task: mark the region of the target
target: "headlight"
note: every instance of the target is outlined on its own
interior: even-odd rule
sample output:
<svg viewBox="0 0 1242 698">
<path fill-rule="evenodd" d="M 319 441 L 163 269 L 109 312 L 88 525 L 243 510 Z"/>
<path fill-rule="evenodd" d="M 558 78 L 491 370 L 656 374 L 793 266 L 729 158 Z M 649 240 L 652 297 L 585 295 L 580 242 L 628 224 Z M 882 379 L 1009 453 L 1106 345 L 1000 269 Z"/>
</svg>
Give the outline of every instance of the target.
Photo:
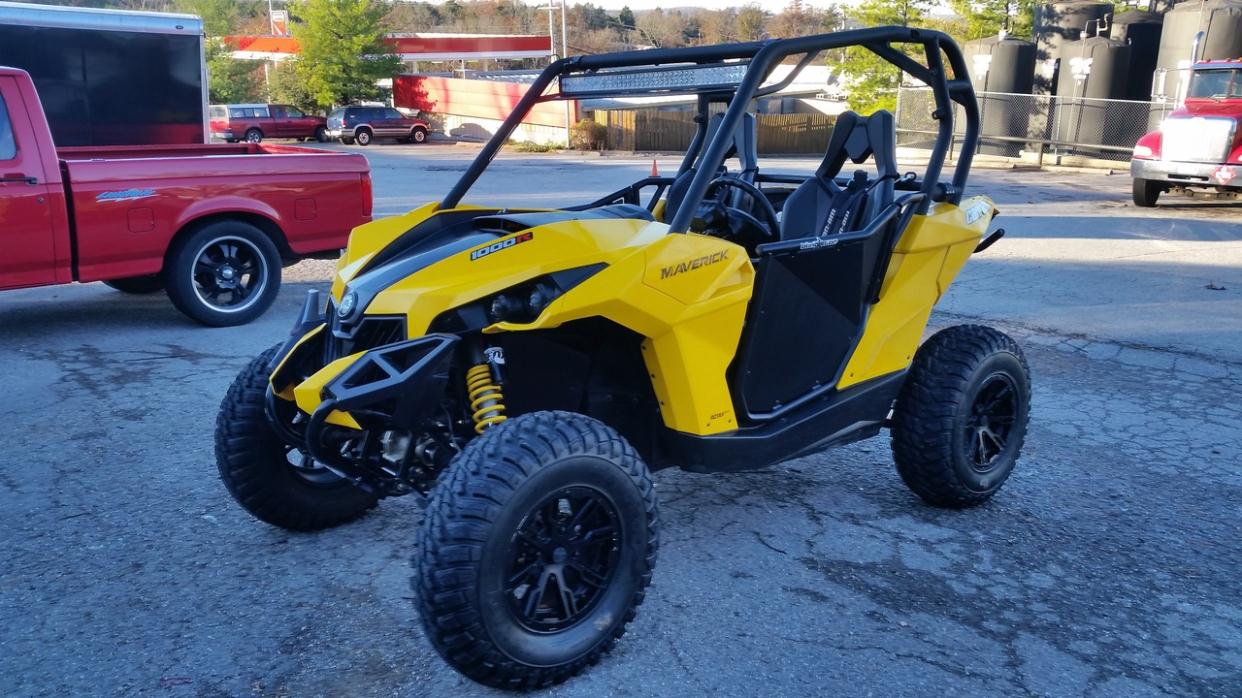
<svg viewBox="0 0 1242 698">
<path fill-rule="evenodd" d="M 355 309 L 358 301 L 358 297 L 355 291 L 350 290 L 345 292 L 337 309 L 337 314 L 339 318 L 344 319 L 349 317 Z"/>
</svg>

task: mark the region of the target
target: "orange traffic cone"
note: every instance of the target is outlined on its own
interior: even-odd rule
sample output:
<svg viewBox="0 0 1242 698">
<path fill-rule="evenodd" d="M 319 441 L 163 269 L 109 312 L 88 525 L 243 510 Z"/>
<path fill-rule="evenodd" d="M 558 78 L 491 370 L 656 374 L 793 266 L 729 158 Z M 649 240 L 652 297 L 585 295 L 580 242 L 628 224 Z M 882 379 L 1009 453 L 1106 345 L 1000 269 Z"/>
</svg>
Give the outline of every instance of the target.
<svg viewBox="0 0 1242 698">
<path fill-rule="evenodd" d="M 658 177 L 659 175 L 657 160 L 653 158 L 651 169 L 651 177 Z"/>
</svg>

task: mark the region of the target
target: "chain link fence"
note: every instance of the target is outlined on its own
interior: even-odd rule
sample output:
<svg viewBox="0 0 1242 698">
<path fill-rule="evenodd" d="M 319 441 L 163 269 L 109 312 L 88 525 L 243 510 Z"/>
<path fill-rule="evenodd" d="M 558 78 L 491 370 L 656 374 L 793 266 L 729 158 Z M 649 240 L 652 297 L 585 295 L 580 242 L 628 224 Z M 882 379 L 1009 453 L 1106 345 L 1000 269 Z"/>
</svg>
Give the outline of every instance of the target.
<svg viewBox="0 0 1242 698">
<path fill-rule="evenodd" d="M 1175 106 L 1173 101 L 1136 101 L 1039 95 L 982 92 L 977 94 L 980 107 L 981 131 L 978 153 L 1027 159 L 1042 165 L 1049 157 L 1059 160 L 1088 159 L 1128 162 L 1134 145 L 1141 136 L 1154 129 Z M 898 145 L 931 149 L 936 137 L 938 125 L 931 115 L 935 108 L 934 96 L 928 88 L 902 88 L 898 93 L 896 113 Z M 959 105 L 954 120 L 957 138 L 964 132 L 964 113 Z"/>
</svg>

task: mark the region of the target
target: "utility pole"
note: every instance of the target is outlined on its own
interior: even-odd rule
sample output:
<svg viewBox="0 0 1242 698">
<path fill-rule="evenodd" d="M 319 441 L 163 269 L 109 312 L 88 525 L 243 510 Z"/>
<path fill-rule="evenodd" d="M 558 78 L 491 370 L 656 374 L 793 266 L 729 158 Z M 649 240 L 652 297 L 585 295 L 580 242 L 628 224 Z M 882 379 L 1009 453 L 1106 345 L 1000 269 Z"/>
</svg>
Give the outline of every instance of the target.
<svg viewBox="0 0 1242 698">
<path fill-rule="evenodd" d="M 561 0 L 561 19 L 562 41 L 562 57 L 568 57 L 567 26 L 567 11 L 566 0 Z M 572 110 L 573 104 L 568 100 L 564 100 L 565 114 L 565 137 L 567 146 L 571 145 Z"/>
</svg>

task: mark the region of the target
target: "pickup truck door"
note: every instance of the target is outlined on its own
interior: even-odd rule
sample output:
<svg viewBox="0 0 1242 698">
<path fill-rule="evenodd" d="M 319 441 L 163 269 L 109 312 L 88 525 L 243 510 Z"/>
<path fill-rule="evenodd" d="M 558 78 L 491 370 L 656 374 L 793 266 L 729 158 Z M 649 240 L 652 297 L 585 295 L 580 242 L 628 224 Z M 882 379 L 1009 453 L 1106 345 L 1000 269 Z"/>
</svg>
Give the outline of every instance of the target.
<svg viewBox="0 0 1242 698">
<path fill-rule="evenodd" d="M 16 77 L 0 77 L 0 288 L 12 288 L 57 283 L 53 208 L 64 199 L 59 177 L 53 178 L 54 189 L 47 181 L 35 131 Z"/>
<path fill-rule="evenodd" d="M 298 110 L 291 107 L 281 106 L 275 108 L 276 112 L 274 115 L 280 124 L 279 133 L 284 137 L 294 138 L 312 135 L 313 129 L 308 127 L 308 119 Z"/>
</svg>

